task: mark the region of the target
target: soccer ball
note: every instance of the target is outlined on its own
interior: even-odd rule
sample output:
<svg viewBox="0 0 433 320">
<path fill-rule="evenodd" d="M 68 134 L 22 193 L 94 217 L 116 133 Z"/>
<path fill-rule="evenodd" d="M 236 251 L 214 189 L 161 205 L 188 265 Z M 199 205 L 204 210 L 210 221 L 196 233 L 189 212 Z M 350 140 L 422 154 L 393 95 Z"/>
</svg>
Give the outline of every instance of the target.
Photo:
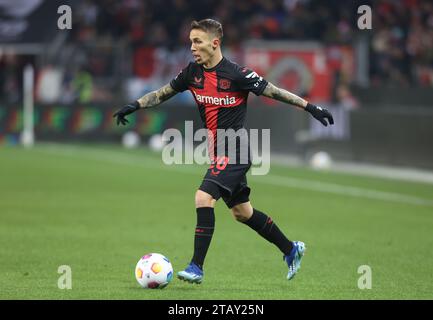
<svg viewBox="0 0 433 320">
<path fill-rule="evenodd" d="M 122 137 L 122 145 L 126 148 L 131 149 L 136 148 L 139 146 L 140 142 L 140 137 L 136 132 L 132 131 L 127 131 Z"/>
<path fill-rule="evenodd" d="M 321 151 L 320 151 L 312 155 L 310 162 L 310 163 L 313 169 L 320 170 L 325 170 L 330 169 L 330 168 L 332 164 L 332 160 L 330 156 L 327 152 Z"/>
<path fill-rule="evenodd" d="M 163 136 L 160 134 L 155 134 L 151 136 L 148 142 L 149 147 L 152 151 L 157 152 L 161 151 L 164 147 L 165 145 L 165 141 L 163 140 Z"/>
<path fill-rule="evenodd" d="M 169 260 L 164 256 L 160 254 L 156 253 L 151 253 L 143 256 L 138 262 L 135 269 L 135 274 L 137 282 L 144 288 L 151 288 L 149 289 L 161 288 L 159 289 L 166 287 L 172 279 L 173 275 L 173 269 L 171 264 Z"/>
</svg>

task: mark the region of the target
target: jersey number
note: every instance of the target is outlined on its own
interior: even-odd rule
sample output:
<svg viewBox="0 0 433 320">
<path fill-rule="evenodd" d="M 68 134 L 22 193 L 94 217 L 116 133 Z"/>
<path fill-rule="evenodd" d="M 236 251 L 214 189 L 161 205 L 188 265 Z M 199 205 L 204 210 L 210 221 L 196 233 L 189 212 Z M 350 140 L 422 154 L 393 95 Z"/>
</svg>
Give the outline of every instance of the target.
<svg viewBox="0 0 433 320">
<path fill-rule="evenodd" d="M 210 166 L 211 172 L 211 174 L 215 176 L 219 174 L 220 172 L 221 171 L 225 169 L 229 162 L 229 157 L 225 156 L 217 156 Z"/>
</svg>

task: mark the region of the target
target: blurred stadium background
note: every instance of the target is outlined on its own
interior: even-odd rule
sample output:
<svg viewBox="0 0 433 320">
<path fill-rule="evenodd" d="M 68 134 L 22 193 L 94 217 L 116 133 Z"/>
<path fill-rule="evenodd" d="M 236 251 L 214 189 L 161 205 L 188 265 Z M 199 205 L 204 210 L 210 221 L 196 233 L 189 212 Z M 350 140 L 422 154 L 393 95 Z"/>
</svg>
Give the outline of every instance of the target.
<svg viewBox="0 0 433 320">
<path fill-rule="evenodd" d="M 426 0 L 376 0 L 372 1 L 314 0 L 142 0 L 82 0 L 70 1 L 32 0 L 2 0 L 0 7 L 0 243 L 0 298 L 135 298 L 214 299 L 361 298 L 432 298 L 432 247 L 433 143 L 433 2 Z M 218 236 L 209 255 L 206 283 L 199 289 L 186 292 L 177 281 L 164 292 L 150 293 L 136 290 L 132 271 L 138 258 L 147 251 L 159 251 L 171 258 L 176 272 L 190 259 L 190 241 L 180 248 L 178 244 L 192 240 L 192 227 L 195 222 L 193 195 L 204 173 L 204 168 L 171 168 L 162 164 L 161 158 L 144 148 L 150 138 L 168 128 L 183 129 L 185 119 L 200 123 L 195 104 L 189 92 L 177 95 L 159 107 L 129 116 L 130 125 L 119 128 L 112 117 L 113 112 L 128 102 L 169 82 L 190 59 L 189 27 L 192 20 L 212 17 L 222 22 L 225 34 L 223 47 L 226 57 L 252 68 L 272 82 L 331 110 L 337 124 L 326 128 L 303 112 L 269 99 L 250 95 L 247 122 L 248 128 L 271 128 L 271 161 L 306 164 L 317 151 L 325 151 L 333 158 L 336 169 L 346 168 L 353 173 L 365 170 L 375 175 L 411 178 L 412 182 L 312 171 L 304 167 L 272 167 L 271 176 L 251 177 L 255 203 L 267 210 L 292 237 L 306 241 L 312 250 L 298 279 L 287 288 L 282 263 L 262 240 L 251 238 L 251 234 L 224 215 L 218 216 Z M 24 69 L 33 66 L 34 129 L 35 145 L 33 149 L 18 148 L 24 126 Z M 57 265 L 72 264 L 76 281 L 71 294 L 57 289 Z M 364 263 L 373 266 L 373 289 L 370 293 L 358 289 L 356 269 Z M 358 30 L 358 6 L 367 4 L 373 9 L 372 30 Z M 127 131 L 136 131 L 144 143 L 140 150 L 123 150 L 119 145 Z M 72 30 L 59 30 L 57 8 L 65 3 L 72 8 Z M 262 274 L 257 278 L 257 266 L 249 262 L 262 260 Z M 227 274 L 233 263 L 244 272 Z M 234 248 L 233 241 L 243 244 Z"/>
<path fill-rule="evenodd" d="M 272 128 L 272 152 L 305 157 L 320 149 L 326 150 L 334 159 L 416 167 L 432 169 L 433 100 L 433 4 L 429 1 L 414 0 L 342 1 L 295 0 L 249 1 L 210 0 L 205 2 L 180 0 L 72 1 L 17 0 L 0 3 L 0 93 L 0 144 L 17 144 L 22 129 L 23 69 L 28 63 L 35 67 L 35 136 L 37 141 L 119 141 L 124 128 L 117 128 L 111 117 L 113 111 L 125 103 L 169 82 L 190 59 L 188 34 L 190 21 L 211 16 L 221 21 L 225 30 L 224 55 L 252 68 L 271 81 L 332 110 L 336 118 L 336 126 L 324 129 L 320 124 L 287 106 L 265 98 L 250 97 L 248 126 L 252 128 Z M 133 120 L 129 128 L 139 133 L 144 139 L 167 128 L 182 128 L 186 119 L 198 120 L 195 104 L 189 92 L 168 101 L 163 107 L 131 116 Z M 357 8 L 362 4 L 370 5 L 373 12 L 373 30 L 359 30 L 357 26 Z M 59 4 L 69 4 L 72 9 L 72 30 L 59 30 L 57 26 Z"/>
</svg>

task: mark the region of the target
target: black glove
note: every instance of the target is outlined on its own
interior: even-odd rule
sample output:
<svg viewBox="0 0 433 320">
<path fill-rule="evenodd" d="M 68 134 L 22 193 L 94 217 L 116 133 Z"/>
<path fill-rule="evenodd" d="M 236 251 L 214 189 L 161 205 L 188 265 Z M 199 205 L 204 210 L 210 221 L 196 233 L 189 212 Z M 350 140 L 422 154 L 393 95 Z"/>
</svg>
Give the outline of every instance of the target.
<svg viewBox="0 0 433 320">
<path fill-rule="evenodd" d="M 312 104 L 308 103 L 305 109 L 308 112 L 316 119 L 321 122 L 324 126 L 328 125 L 325 119 L 328 119 L 329 124 L 333 126 L 334 122 L 332 115 L 327 109 L 316 106 Z"/>
<path fill-rule="evenodd" d="M 138 101 L 135 101 L 125 106 L 114 114 L 113 117 L 117 117 L 117 124 L 118 126 L 121 122 L 123 126 L 130 122 L 125 118 L 125 116 L 134 112 L 141 108 L 138 102 Z"/>
</svg>

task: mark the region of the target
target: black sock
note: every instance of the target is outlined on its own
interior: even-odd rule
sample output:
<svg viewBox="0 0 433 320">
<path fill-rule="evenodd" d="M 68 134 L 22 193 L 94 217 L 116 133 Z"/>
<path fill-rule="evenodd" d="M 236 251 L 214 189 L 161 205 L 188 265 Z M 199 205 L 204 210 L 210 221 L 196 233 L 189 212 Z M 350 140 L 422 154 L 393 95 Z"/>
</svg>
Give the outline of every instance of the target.
<svg viewBox="0 0 433 320">
<path fill-rule="evenodd" d="M 257 232 L 257 233 L 270 242 L 276 245 L 284 255 L 288 255 L 291 251 L 293 246 L 292 242 L 286 238 L 286 237 L 272 220 L 272 219 L 265 214 L 253 208 L 253 213 L 250 219 L 243 223 L 247 225 Z"/>
<path fill-rule="evenodd" d="M 214 208 L 208 207 L 202 207 L 196 209 L 197 215 L 197 223 L 195 231 L 194 246 L 194 255 L 191 261 L 198 265 L 202 270 L 203 268 L 204 260 L 208 250 L 212 237 L 214 231 L 215 219 L 214 212 Z"/>
</svg>

